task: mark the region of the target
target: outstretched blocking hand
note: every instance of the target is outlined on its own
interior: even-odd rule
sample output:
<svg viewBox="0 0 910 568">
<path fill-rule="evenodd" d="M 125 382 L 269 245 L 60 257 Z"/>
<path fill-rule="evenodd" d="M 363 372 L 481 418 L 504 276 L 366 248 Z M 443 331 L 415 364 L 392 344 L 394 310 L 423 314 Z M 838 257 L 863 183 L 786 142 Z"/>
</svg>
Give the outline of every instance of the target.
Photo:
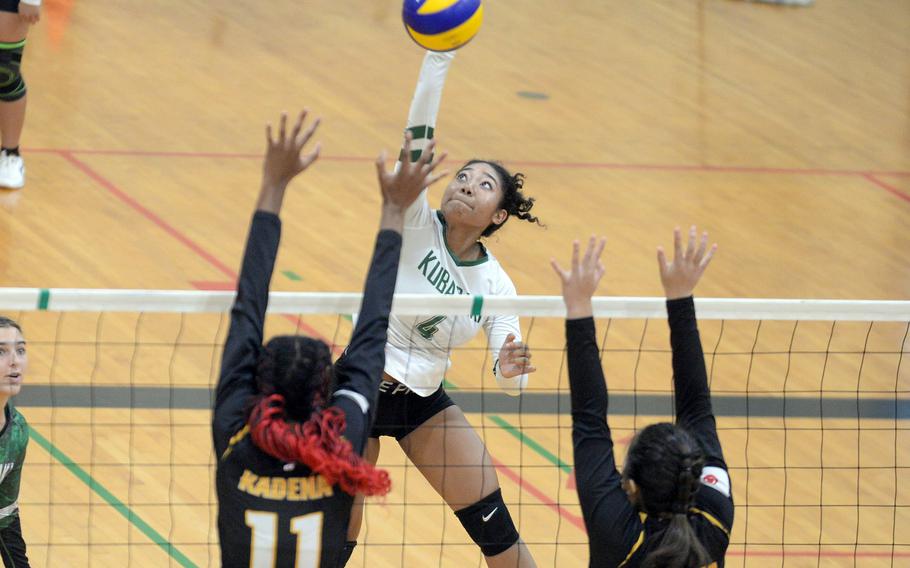
<svg viewBox="0 0 910 568">
<path fill-rule="evenodd" d="M 606 241 L 605 237 L 598 238 L 591 236 L 583 258 L 579 259 L 579 241 L 573 241 L 573 251 L 570 270 L 565 270 L 561 268 L 555 259 L 551 259 L 551 265 L 561 281 L 563 298 L 567 308 L 567 319 L 578 319 L 593 316 L 591 299 L 599 283 L 605 272 L 601 257 Z"/>
<path fill-rule="evenodd" d="M 433 172 L 446 156 L 445 152 L 434 159 L 435 140 L 432 140 L 416 161 L 405 160 L 400 162 L 400 166 L 390 172 L 386 168 L 387 153 L 384 149 L 376 161 L 377 174 L 382 194 L 384 206 L 389 205 L 404 210 L 419 196 L 423 189 L 431 185 L 446 175 L 445 171 L 434 175 Z M 412 133 L 407 131 L 405 137 L 402 155 L 407 158 L 411 155 Z"/>
<path fill-rule="evenodd" d="M 663 247 L 658 247 L 657 254 L 661 280 L 667 299 L 676 299 L 690 297 L 693 293 L 694 289 L 714 255 L 718 247 L 716 243 L 708 249 L 708 233 L 704 231 L 698 240 L 696 226 L 692 225 L 689 231 L 689 240 L 684 252 L 682 248 L 681 231 L 677 226 L 674 231 L 674 257 L 672 262 L 667 262 Z"/>
<path fill-rule="evenodd" d="M 262 184 L 257 209 L 277 214 L 280 210 L 286 188 L 290 181 L 310 166 L 318 158 L 321 145 L 317 144 L 311 153 L 301 154 L 303 148 L 313 135 L 320 122 L 317 117 L 304 131 L 303 126 L 308 110 L 302 110 L 289 136 L 287 132 L 287 113 L 282 113 L 279 123 L 278 135 L 274 138 L 271 123 L 266 126 L 267 147 L 263 165 Z"/>
<path fill-rule="evenodd" d="M 310 139 L 321 122 L 319 118 L 315 120 L 301 133 L 308 111 L 304 110 L 300 113 L 289 137 L 286 132 L 287 122 L 287 113 L 282 113 L 279 124 L 279 130 L 277 138 L 273 137 L 271 124 L 266 126 L 267 148 L 263 168 L 263 183 L 285 186 L 295 177 L 309 167 L 318 157 L 321 145 L 317 143 L 315 149 L 307 154 L 301 154 L 303 147 Z"/>
</svg>

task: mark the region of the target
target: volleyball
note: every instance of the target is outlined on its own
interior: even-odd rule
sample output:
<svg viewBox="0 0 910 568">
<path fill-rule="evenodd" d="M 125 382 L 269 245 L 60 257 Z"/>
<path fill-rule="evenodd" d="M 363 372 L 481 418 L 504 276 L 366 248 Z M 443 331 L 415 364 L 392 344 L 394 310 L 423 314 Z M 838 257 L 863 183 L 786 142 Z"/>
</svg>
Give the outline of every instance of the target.
<svg viewBox="0 0 910 568">
<path fill-rule="evenodd" d="M 450 51 L 460 48 L 474 37 L 480 28 L 483 20 L 483 8 L 481 0 L 404 0 L 402 16 L 406 30 L 410 36 L 418 45 L 433 51 Z"/>
</svg>

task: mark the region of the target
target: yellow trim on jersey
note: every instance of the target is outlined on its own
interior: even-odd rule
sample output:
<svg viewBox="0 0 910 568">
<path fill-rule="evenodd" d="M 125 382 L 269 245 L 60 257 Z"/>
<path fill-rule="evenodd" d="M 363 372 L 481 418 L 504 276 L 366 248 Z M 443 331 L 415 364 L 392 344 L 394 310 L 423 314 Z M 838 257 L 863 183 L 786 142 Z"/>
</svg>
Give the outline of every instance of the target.
<svg viewBox="0 0 910 568">
<path fill-rule="evenodd" d="M 221 457 L 221 461 L 222 460 L 226 459 L 230 454 L 233 448 L 233 446 L 240 442 L 249 432 L 249 425 L 247 424 L 239 431 L 229 440 L 229 444 L 227 448 Z"/>
<path fill-rule="evenodd" d="M 645 535 L 645 531 L 643 527 L 639 535 L 637 540 L 624 560 L 619 564 L 618 568 L 620 568 L 626 564 L 643 543 Z M 641 512 L 639 514 L 641 522 L 643 525 L 647 517 L 647 513 Z"/>
<path fill-rule="evenodd" d="M 729 539 L 729 531 L 721 522 L 712 515 L 704 511 L 694 507 L 690 508 L 691 512 L 701 515 L 713 525 L 718 528 L 722 530 Z"/>
</svg>

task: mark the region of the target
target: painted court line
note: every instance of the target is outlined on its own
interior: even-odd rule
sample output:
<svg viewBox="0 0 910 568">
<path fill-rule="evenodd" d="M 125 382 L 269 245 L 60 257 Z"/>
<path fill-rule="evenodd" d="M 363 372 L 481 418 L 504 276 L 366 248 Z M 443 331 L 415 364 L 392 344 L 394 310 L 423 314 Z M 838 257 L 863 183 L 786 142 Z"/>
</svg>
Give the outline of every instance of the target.
<svg viewBox="0 0 910 568">
<path fill-rule="evenodd" d="M 585 533 L 584 523 L 582 518 L 567 510 L 535 486 L 527 481 L 513 470 L 495 458 L 491 456 L 491 460 L 498 471 L 499 471 L 507 478 L 565 519 L 570 523 Z"/>
<path fill-rule="evenodd" d="M 870 173 L 866 173 L 863 177 L 879 187 L 891 193 L 904 201 L 910 202 L 910 195 L 876 177 L 876 174 Z"/>
<path fill-rule="evenodd" d="M 62 151 L 58 154 L 65 159 L 99 185 L 168 234 L 225 275 L 232 281 L 236 281 L 238 277 L 237 273 L 180 231 L 143 205 L 137 200 L 69 152 Z M 307 334 L 322 340 L 332 346 L 331 342 L 316 330 L 298 318 L 286 314 L 285 318 L 294 323 Z"/>
<path fill-rule="evenodd" d="M 850 176 L 910 176 L 910 171 L 862 170 L 827 168 L 766 167 L 752 166 L 722 166 L 679 164 L 616 163 L 606 162 L 558 162 L 527 160 L 509 160 L 509 163 L 520 166 L 535 167 L 546 169 L 598 169 L 640 171 L 684 171 L 714 173 L 741 173 Z M 185 158 L 258 159 L 262 157 L 262 153 L 224 152 L 212 152 L 132 150 L 78 149 L 28 148 L 27 152 L 67 155 L 94 155 Z M 376 158 L 364 156 L 322 155 L 319 160 L 342 162 L 373 162 Z"/>
<path fill-rule="evenodd" d="M 546 169 L 592 169 L 626 171 L 656 171 L 706 173 L 737 173 L 860 177 L 905 201 L 910 202 L 910 196 L 875 176 L 888 176 L 901 177 L 910 176 L 910 171 L 858 170 L 831 168 L 814 168 L 698 165 L 688 164 L 666 164 L 591 162 L 558 162 L 527 160 L 508 160 L 517 167 L 530 167 Z M 28 152 L 58 154 L 76 164 L 75 154 L 90 155 L 147 157 L 230 159 L 259 159 L 263 155 L 258 153 L 229 152 L 130 150 L 39 148 L 29 148 Z M 319 158 L 323 161 L 340 162 L 356 162 L 361 163 L 372 162 L 375 158 L 364 156 L 324 155 Z M 103 179 L 96 174 L 88 173 L 89 168 L 83 164 L 80 168 L 91 176 Z"/>
<path fill-rule="evenodd" d="M 157 545 L 180 565 L 185 567 L 198 568 L 194 563 L 118 498 L 34 428 L 29 425 L 29 436 L 56 460 L 63 465 L 78 479 L 83 482 L 155 544 Z"/>
</svg>

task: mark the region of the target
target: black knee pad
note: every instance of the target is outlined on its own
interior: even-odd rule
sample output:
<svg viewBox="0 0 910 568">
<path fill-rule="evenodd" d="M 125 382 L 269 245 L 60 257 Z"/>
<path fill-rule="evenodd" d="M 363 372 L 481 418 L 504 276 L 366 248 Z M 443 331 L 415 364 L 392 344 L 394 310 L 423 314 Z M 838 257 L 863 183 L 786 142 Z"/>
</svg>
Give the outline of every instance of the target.
<svg viewBox="0 0 910 568">
<path fill-rule="evenodd" d="M 25 43 L 25 39 L 18 42 L 6 43 L 0 42 L 0 101 L 9 102 L 13 102 L 23 98 L 26 94 L 26 86 L 20 71 L 21 64 Z"/>
<path fill-rule="evenodd" d="M 454 512 L 474 542 L 478 545 L 485 556 L 495 556 L 505 551 L 519 541 L 519 533 L 515 527 L 509 512 L 502 498 L 501 489 L 498 489 L 474 504 Z"/>
</svg>

